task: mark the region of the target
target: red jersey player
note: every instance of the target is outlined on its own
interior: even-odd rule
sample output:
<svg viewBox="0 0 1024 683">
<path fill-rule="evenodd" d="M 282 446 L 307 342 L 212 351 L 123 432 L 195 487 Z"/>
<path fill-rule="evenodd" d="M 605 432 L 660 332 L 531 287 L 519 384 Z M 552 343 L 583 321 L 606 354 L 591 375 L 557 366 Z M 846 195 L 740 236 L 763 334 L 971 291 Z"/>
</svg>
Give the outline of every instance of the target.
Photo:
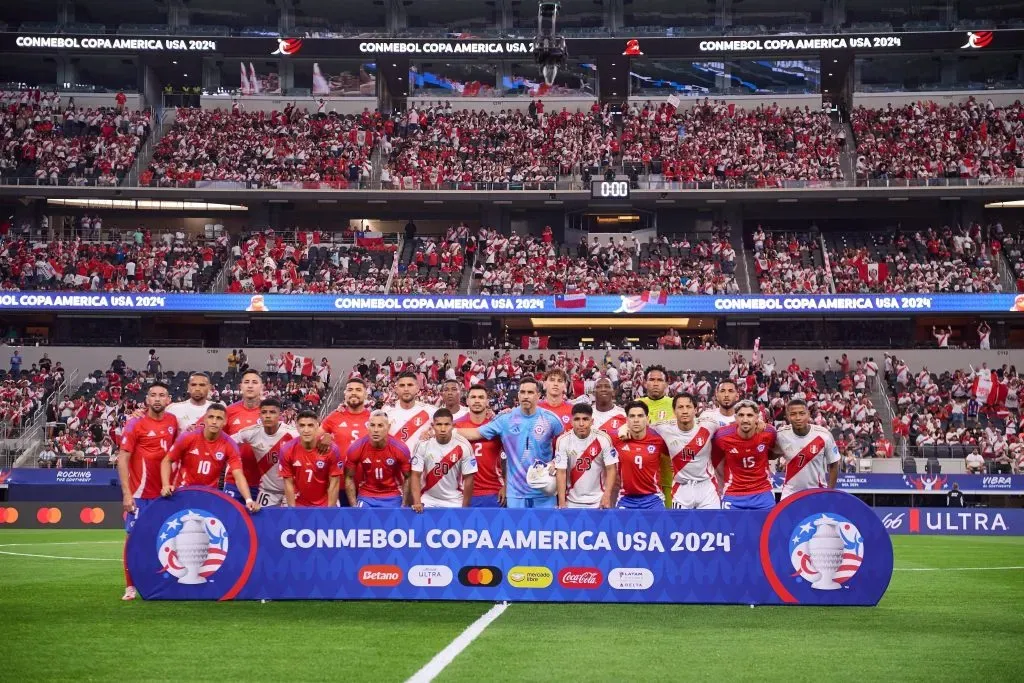
<svg viewBox="0 0 1024 683">
<path fill-rule="evenodd" d="M 663 462 L 669 460 L 669 450 L 664 440 L 652 429 L 648 429 L 648 406 L 640 401 L 632 401 L 626 406 L 627 426 L 626 439 L 621 438 L 617 435 L 613 436 L 613 445 L 617 451 L 621 482 L 621 495 L 617 507 L 624 509 L 664 509 L 665 505 L 662 490 L 659 484 L 659 476 Z"/>
<path fill-rule="evenodd" d="M 722 492 L 722 509 L 756 510 L 772 508 L 775 504 L 769 463 L 776 444 L 776 430 L 770 426 L 758 433 L 759 408 L 753 401 L 745 400 L 736 404 L 735 424 L 726 426 L 718 430 L 712 440 L 712 460 L 715 467 L 724 462 L 724 484 Z"/>
<path fill-rule="evenodd" d="M 340 451 L 332 444 L 325 453 L 317 449 L 317 436 L 320 429 L 319 419 L 313 411 L 301 411 L 296 418 L 299 437 L 288 442 L 281 449 L 279 465 L 279 471 L 284 483 L 286 503 L 288 507 L 337 507 L 340 490 L 340 480 L 344 468 Z"/>
<path fill-rule="evenodd" d="M 260 373 L 252 369 L 243 372 L 240 381 L 241 400 L 227 406 L 227 420 L 224 430 L 225 434 L 231 436 L 247 428 L 260 423 L 260 403 L 263 392 L 263 383 Z M 250 490 L 258 490 L 262 473 L 254 457 L 247 451 L 243 461 L 243 471 Z M 240 498 L 239 491 L 233 482 L 225 482 L 224 491 L 235 498 Z"/>
<path fill-rule="evenodd" d="M 473 495 L 469 507 L 484 507 L 491 508 L 504 506 L 506 493 L 503 472 L 504 460 L 501 439 L 496 437 L 491 439 L 483 439 L 471 442 L 477 463 L 477 472 L 474 479 Z M 489 422 L 492 418 L 488 418 L 489 398 L 488 390 L 482 385 L 475 385 L 469 391 L 467 397 L 468 414 L 454 422 L 454 427 L 477 428 Z"/>
<path fill-rule="evenodd" d="M 226 408 L 221 404 L 211 404 L 202 418 L 204 427 L 182 434 L 176 441 L 161 463 L 162 496 L 170 496 L 176 488 L 187 486 L 205 486 L 216 487 L 226 470 L 231 473 L 247 507 L 252 511 L 258 510 L 243 475 L 241 457 L 237 444 L 223 433 L 223 426 L 226 421 Z M 171 479 L 172 463 L 181 463 L 172 486 Z"/>
<path fill-rule="evenodd" d="M 367 424 L 370 412 L 366 409 L 366 384 L 360 377 L 354 377 L 347 380 L 344 391 L 343 403 L 334 411 L 327 416 L 321 426 L 325 436 L 320 439 L 321 444 L 332 442 L 337 446 L 342 454 L 346 453 L 351 444 L 367 435 Z M 323 438 L 329 435 L 330 439 Z"/>
<path fill-rule="evenodd" d="M 384 411 L 374 411 L 370 417 L 367 436 L 360 439 L 351 445 L 346 455 L 345 474 L 346 493 L 351 507 L 391 508 L 401 507 L 404 499 L 408 497 L 408 479 L 411 469 L 411 459 L 409 450 L 404 443 L 388 434 L 389 426 L 387 415 Z"/>
<path fill-rule="evenodd" d="M 145 401 L 146 411 L 144 415 L 129 420 L 124 428 L 117 456 L 117 467 L 122 490 L 126 533 L 131 533 L 140 511 L 152 501 L 160 497 L 160 469 L 161 463 L 178 435 L 177 419 L 164 411 L 170 403 L 169 387 L 165 384 L 156 381 L 148 388 Z M 122 600 L 134 600 L 137 594 L 125 562 L 126 589 Z"/>
<path fill-rule="evenodd" d="M 543 408 L 555 414 L 563 424 L 563 432 L 570 428 L 573 405 L 565 400 L 568 381 L 566 373 L 560 369 L 555 368 L 546 373 L 544 383 L 545 399 L 537 404 L 537 408 Z"/>
</svg>

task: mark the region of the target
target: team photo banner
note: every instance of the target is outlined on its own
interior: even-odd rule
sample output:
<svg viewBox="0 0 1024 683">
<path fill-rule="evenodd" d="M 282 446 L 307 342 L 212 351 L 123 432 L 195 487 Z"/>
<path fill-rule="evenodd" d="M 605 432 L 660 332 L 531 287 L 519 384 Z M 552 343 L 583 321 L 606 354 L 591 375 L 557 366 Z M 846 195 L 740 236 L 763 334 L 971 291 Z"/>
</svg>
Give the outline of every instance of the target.
<svg viewBox="0 0 1024 683">
<path fill-rule="evenodd" d="M 192 488 L 153 502 L 142 512 L 130 536 L 125 556 L 138 590 L 145 599 L 182 600 L 418 600 L 679 603 L 869 606 L 879 603 L 894 570 L 891 540 L 878 516 L 857 498 L 838 491 L 808 491 L 792 496 L 770 511 L 687 511 L 432 509 L 418 515 L 409 509 L 321 508 L 266 509 L 251 515 L 233 499 L 213 489 Z"/>
<path fill-rule="evenodd" d="M 403 315 L 432 314 L 535 316 L 540 313 L 560 315 L 627 314 L 669 315 L 673 314 L 830 315 L 882 315 L 896 313 L 1024 313 L 1024 295 L 998 294 L 789 295 L 671 296 L 653 291 L 634 295 L 594 295 L 572 294 L 552 296 L 438 295 L 196 294 L 143 294 L 88 292 L 13 292 L 0 294 L 0 310 L 49 311 L 119 311 L 255 313 L 318 313 Z"/>
</svg>

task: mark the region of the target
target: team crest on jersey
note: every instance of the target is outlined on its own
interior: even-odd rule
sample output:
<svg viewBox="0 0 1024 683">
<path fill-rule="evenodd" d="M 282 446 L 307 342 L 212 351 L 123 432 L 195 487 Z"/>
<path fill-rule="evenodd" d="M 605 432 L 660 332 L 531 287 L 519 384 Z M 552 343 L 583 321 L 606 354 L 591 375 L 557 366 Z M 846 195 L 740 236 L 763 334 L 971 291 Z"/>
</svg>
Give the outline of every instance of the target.
<svg viewBox="0 0 1024 683">
<path fill-rule="evenodd" d="M 223 451 L 217 451 L 214 456 L 217 461 L 221 461 L 224 459 L 225 455 Z"/>
<path fill-rule="evenodd" d="M 864 555 L 864 539 L 857 527 L 847 518 L 837 514 L 827 513 L 809 515 L 794 528 L 790 542 L 790 553 L 794 574 L 810 584 L 812 588 L 819 590 L 837 590 L 860 570 Z"/>
<path fill-rule="evenodd" d="M 395 464 L 395 460 L 392 458 L 387 458 L 385 462 L 387 466 L 392 466 Z"/>
<path fill-rule="evenodd" d="M 325 462 L 322 460 L 317 460 L 316 463 L 316 468 L 321 469 L 325 466 Z"/>
<path fill-rule="evenodd" d="M 561 420 L 563 423 L 564 424 L 568 424 L 570 420 L 569 416 L 561 416 Z"/>
<path fill-rule="evenodd" d="M 544 435 L 547 431 L 547 427 L 546 423 L 542 422 L 538 422 L 536 426 L 535 426 L 533 430 L 534 434 L 540 437 Z"/>
<path fill-rule="evenodd" d="M 759 452 L 764 452 L 766 448 L 767 447 L 763 444 L 759 444 L 756 449 Z"/>
<path fill-rule="evenodd" d="M 176 578 L 178 584 L 192 585 L 205 583 L 222 565 L 228 554 L 228 534 L 223 522 L 209 512 L 201 509 L 189 509 L 176 512 L 166 519 L 161 527 L 157 542 L 157 554 L 164 576 Z"/>
</svg>

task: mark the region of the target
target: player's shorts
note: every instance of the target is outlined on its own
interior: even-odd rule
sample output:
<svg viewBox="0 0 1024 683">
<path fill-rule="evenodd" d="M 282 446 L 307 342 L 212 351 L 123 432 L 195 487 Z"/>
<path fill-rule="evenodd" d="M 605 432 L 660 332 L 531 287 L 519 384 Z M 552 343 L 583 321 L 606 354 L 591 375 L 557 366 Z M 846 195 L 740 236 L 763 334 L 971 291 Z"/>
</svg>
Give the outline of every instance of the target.
<svg viewBox="0 0 1024 683">
<path fill-rule="evenodd" d="M 499 503 L 499 496 L 496 494 L 483 494 L 485 495 L 472 496 L 470 503 L 470 507 L 477 508 L 497 508 L 501 507 Z"/>
<path fill-rule="evenodd" d="M 261 508 L 270 507 L 281 507 L 285 506 L 285 496 L 283 492 L 276 492 L 266 491 L 261 489 L 256 496 L 256 500 Z"/>
<path fill-rule="evenodd" d="M 635 509 L 646 510 L 665 509 L 665 503 L 661 496 L 654 494 L 648 494 L 646 495 L 624 495 L 619 499 L 617 507 L 621 509 Z"/>
<path fill-rule="evenodd" d="M 600 501 L 592 503 L 579 503 L 567 500 L 566 503 L 566 507 L 570 509 L 598 509 L 600 505 Z"/>
<path fill-rule="evenodd" d="M 400 508 L 402 505 L 402 495 L 389 497 L 357 497 L 357 507 L 362 508 Z"/>
<path fill-rule="evenodd" d="M 700 481 L 693 481 L 685 483 L 676 482 L 673 486 L 673 492 L 671 502 L 672 509 L 682 510 L 705 509 L 721 509 L 722 505 L 716 485 L 711 479 Z"/>
<path fill-rule="evenodd" d="M 763 492 L 758 494 L 744 495 L 739 496 L 731 495 L 722 496 L 722 509 L 745 510 L 755 510 L 770 509 L 775 506 L 775 500 L 773 492 Z"/>
<path fill-rule="evenodd" d="M 557 500 L 555 496 L 535 497 L 527 498 L 521 497 L 507 496 L 507 507 L 510 509 L 553 509 L 557 507 Z"/>
<path fill-rule="evenodd" d="M 245 500 L 238 488 L 234 483 L 225 483 L 224 488 L 224 493 L 225 493 L 241 503 L 244 504 Z M 256 490 L 256 487 L 250 487 L 250 491 Z"/>
<path fill-rule="evenodd" d="M 157 498 L 134 498 L 136 508 L 136 512 L 125 514 L 124 522 L 125 532 L 130 534 L 132 531 L 139 515 L 150 504 Z"/>
</svg>

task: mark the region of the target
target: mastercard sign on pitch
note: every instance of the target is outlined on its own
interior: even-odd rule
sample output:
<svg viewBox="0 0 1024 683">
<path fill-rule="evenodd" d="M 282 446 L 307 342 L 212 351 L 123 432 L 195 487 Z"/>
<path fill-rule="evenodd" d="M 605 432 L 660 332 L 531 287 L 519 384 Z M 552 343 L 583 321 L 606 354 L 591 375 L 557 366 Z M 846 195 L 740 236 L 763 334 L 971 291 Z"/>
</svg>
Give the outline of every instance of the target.
<svg viewBox="0 0 1024 683">
<path fill-rule="evenodd" d="M 265 509 L 252 516 L 232 498 L 211 489 L 191 488 L 154 502 L 140 515 L 126 549 L 129 567 L 143 598 L 176 600 L 359 599 L 759 604 L 874 605 L 882 598 L 893 572 L 892 546 L 883 520 L 857 498 L 839 491 L 804 492 L 790 497 L 770 511 L 688 511 L 437 509 L 425 511 L 339 508 Z"/>
</svg>

